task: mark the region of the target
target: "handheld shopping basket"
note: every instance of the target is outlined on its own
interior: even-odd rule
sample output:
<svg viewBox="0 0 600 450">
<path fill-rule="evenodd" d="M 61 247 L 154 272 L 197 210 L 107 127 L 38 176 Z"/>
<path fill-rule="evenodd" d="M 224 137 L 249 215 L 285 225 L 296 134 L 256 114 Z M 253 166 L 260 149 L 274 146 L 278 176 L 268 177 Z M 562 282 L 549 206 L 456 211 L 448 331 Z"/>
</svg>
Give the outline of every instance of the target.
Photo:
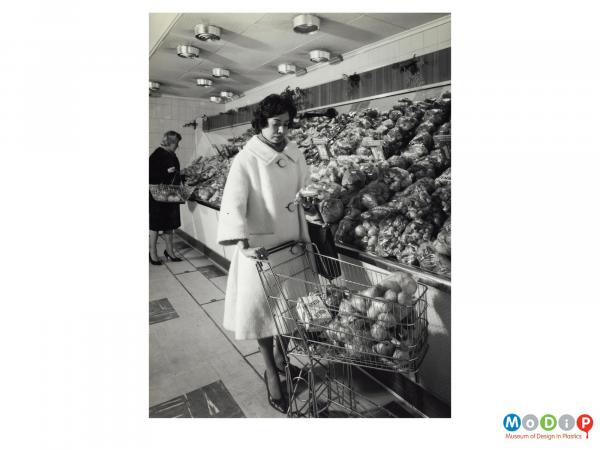
<svg viewBox="0 0 600 450">
<path fill-rule="evenodd" d="M 289 416 L 323 416 L 329 413 L 332 406 L 339 407 L 352 416 L 371 416 L 382 414 L 380 408 L 353 390 L 351 366 L 402 373 L 414 373 L 418 370 L 427 350 L 427 313 L 426 286 L 418 284 L 414 299 L 405 305 L 372 296 L 365 290 L 379 283 L 388 275 L 384 272 L 319 254 L 314 245 L 295 242 L 289 242 L 268 250 L 269 260 L 257 262 L 257 268 L 277 330 L 280 343 L 285 352 L 286 365 L 291 355 L 304 364 L 300 377 L 291 378 L 289 369 L 285 370 L 290 403 Z M 324 267 L 338 265 L 341 269 L 341 275 L 331 281 L 321 276 L 317 270 L 317 261 Z M 298 395 L 304 386 L 304 401 Z"/>
<path fill-rule="evenodd" d="M 158 202 L 169 203 L 185 203 L 186 200 L 189 199 L 196 187 L 182 184 L 178 185 L 172 184 L 150 184 L 149 187 L 150 192 L 154 200 Z M 174 175 L 173 182 L 175 177 Z"/>
</svg>

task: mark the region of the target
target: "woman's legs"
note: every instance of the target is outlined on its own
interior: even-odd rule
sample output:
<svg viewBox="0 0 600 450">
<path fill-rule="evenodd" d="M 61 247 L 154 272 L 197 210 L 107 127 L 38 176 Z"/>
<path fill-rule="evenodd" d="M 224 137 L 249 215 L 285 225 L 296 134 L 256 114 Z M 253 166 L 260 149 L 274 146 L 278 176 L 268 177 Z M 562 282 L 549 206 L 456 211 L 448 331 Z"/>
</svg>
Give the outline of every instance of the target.
<svg viewBox="0 0 600 450">
<path fill-rule="evenodd" d="M 165 239 L 166 245 L 166 250 L 168 255 L 174 258 L 176 257 L 173 247 L 173 230 L 166 230 L 165 229 L 164 234 L 166 237 L 166 241 Z"/>
<path fill-rule="evenodd" d="M 150 230 L 150 254 L 152 258 L 154 261 L 158 261 L 159 259 L 157 252 L 158 231 Z"/>
<path fill-rule="evenodd" d="M 282 395 L 279 377 L 274 356 L 273 337 L 264 338 L 258 339 L 259 348 L 264 360 L 266 369 L 267 378 L 267 382 L 271 396 L 275 400 L 281 399 Z"/>
</svg>

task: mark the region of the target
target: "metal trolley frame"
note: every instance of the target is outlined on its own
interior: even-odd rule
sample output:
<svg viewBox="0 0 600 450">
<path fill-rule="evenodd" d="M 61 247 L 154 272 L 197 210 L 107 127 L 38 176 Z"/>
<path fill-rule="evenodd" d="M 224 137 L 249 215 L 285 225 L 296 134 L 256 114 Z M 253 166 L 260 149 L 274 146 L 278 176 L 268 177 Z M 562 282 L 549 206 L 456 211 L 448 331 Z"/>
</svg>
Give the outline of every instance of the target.
<svg viewBox="0 0 600 450">
<path fill-rule="evenodd" d="M 269 259 L 257 261 L 257 268 L 265 293 L 267 302 L 276 326 L 279 342 L 284 351 L 287 393 L 289 400 L 288 417 L 396 417 L 393 413 L 362 395 L 354 389 L 352 368 L 371 369 L 416 375 L 427 351 L 427 286 L 418 283 L 412 300 L 401 303 L 373 295 L 373 291 L 364 291 L 383 281 L 389 275 L 382 271 L 361 266 L 320 254 L 314 245 L 296 242 L 289 242 L 268 250 Z M 289 366 L 291 356 L 302 366 L 300 374 L 292 378 Z M 317 314 L 306 305 L 314 300 L 322 306 Z"/>
</svg>

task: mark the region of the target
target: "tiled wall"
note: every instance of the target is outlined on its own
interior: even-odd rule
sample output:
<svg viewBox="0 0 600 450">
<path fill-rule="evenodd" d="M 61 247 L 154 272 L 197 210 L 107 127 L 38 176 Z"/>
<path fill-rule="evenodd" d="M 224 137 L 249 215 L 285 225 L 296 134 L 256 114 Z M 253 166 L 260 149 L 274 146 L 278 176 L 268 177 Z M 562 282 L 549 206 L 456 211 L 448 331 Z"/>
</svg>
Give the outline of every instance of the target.
<svg viewBox="0 0 600 450">
<path fill-rule="evenodd" d="M 193 158 L 196 149 L 195 132 L 192 127 L 183 127 L 184 124 L 191 122 L 205 114 L 210 115 L 218 114 L 222 109 L 222 107 L 205 100 L 178 97 L 162 96 L 162 97 L 149 97 L 149 153 L 159 146 L 164 132 L 171 130 L 176 131 L 182 135 L 182 139 L 177 154 L 182 168 L 190 164 Z"/>
</svg>

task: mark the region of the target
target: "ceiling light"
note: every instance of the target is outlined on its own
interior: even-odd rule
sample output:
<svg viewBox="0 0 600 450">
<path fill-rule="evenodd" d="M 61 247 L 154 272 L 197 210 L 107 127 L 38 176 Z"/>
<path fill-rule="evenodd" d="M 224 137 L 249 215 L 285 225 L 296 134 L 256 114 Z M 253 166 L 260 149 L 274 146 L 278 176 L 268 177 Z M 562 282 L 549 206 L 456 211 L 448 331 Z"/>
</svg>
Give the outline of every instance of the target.
<svg viewBox="0 0 600 450">
<path fill-rule="evenodd" d="M 203 78 L 197 78 L 196 81 L 198 86 L 202 86 L 206 88 L 210 87 L 213 85 L 213 81 L 209 79 Z"/>
<path fill-rule="evenodd" d="M 150 81 L 149 84 L 149 90 L 152 91 L 158 91 L 160 87 L 160 83 L 158 82 Z"/>
<path fill-rule="evenodd" d="M 278 72 L 282 74 L 292 74 L 296 72 L 296 66 L 292 64 L 283 63 L 278 65 Z"/>
<path fill-rule="evenodd" d="M 232 99 L 234 95 L 234 93 L 230 91 L 221 91 L 220 96 L 227 99 Z"/>
<path fill-rule="evenodd" d="M 317 63 L 328 61 L 329 61 L 331 56 L 329 51 L 322 50 L 313 50 L 309 52 L 310 60 Z"/>
<path fill-rule="evenodd" d="M 333 64 L 337 64 L 343 61 L 343 56 L 341 55 L 337 55 L 335 56 L 329 60 L 329 63 L 333 65 Z"/>
<path fill-rule="evenodd" d="M 214 77 L 219 78 L 229 78 L 230 74 L 230 71 L 226 69 L 222 68 L 213 68 L 212 73 Z"/>
<path fill-rule="evenodd" d="M 217 96 L 211 96 L 210 99 L 211 102 L 218 103 L 222 103 L 223 99 L 221 97 Z"/>
<path fill-rule="evenodd" d="M 220 40 L 221 33 L 221 29 L 216 26 L 205 24 L 199 24 L 195 26 L 194 31 L 196 38 L 202 41 L 213 40 Z"/>
<path fill-rule="evenodd" d="M 186 58 L 196 58 L 200 55 L 200 50 L 196 47 L 188 45 L 178 45 L 177 48 L 177 52 L 178 56 Z"/>
<path fill-rule="evenodd" d="M 309 14 L 301 14 L 294 17 L 293 20 L 293 31 L 297 33 L 306 34 L 311 34 L 315 33 L 319 30 L 320 26 L 320 20 L 317 16 Z"/>
</svg>

